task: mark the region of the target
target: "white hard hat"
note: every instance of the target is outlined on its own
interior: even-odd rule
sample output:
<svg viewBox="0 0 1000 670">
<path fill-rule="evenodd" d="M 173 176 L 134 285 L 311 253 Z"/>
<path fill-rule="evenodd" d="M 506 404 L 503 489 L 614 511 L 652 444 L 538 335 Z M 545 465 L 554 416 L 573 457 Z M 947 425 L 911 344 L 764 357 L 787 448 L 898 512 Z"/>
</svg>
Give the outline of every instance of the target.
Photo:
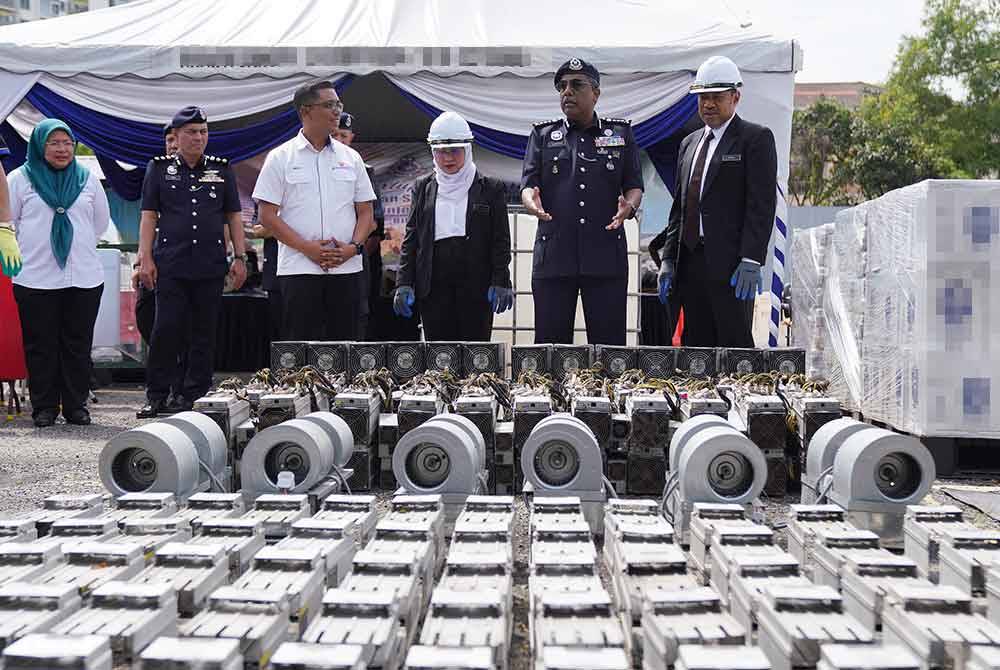
<svg viewBox="0 0 1000 670">
<path fill-rule="evenodd" d="M 702 93 L 718 92 L 737 89 L 743 86 L 741 74 L 735 63 L 727 57 L 721 56 L 714 56 L 709 58 L 698 68 L 695 78 L 690 87 L 690 92 L 695 94 Z"/>
<path fill-rule="evenodd" d="M 458 113 L 447 111 L 437 117 L 431 124 L 428 136 L 428 142 L 432 148 L 444 148 L 466 146 L 472 143 L 473 135 L 469 125 Z"/>
</svg>

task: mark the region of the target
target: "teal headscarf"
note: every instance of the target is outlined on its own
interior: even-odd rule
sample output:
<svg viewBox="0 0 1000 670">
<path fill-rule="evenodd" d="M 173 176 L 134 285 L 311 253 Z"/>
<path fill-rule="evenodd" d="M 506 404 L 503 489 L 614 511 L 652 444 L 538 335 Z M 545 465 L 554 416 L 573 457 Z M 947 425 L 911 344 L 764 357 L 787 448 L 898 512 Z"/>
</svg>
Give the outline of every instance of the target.
<svg viewBox="0 0 1000 670">
<path fill-rule="evenodd" d="M 55 212 L 51 227 L 50 240 L 53 253 L 60 268 L 64 268 L 72 245 L 73 237 L 73 228 L 67 214 L 88 181 L 89 171 L 74 158 L 66 168 L 57 170 L 47 163 L 44 157 L 46 142 L 53 131 L 60 130 L 66 132 L 75 144 L 75 137 L 69 127 L 63 121 L 56 119 L 45 119 L 36 126 L 32 133 L 28 144 L 26 161 L 23 168 L 35 190 L 44 202 L 52 208 Z"/>
</svg>

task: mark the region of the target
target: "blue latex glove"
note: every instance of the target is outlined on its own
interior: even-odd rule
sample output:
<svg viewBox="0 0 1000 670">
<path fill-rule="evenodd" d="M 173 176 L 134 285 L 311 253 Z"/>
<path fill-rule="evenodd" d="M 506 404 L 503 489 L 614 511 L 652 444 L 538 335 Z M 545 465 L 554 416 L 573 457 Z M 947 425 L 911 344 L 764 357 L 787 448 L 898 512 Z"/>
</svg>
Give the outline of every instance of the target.
<svg viewBox="0 0 1000 670">
<path fill-rule="evenodd" d="M 674 274 L 674 270 L 673 263 L 667 259 L 663 259 L 660 264 L 660 268 L 658 273 L 659 299 L 661 303 L 666 306 Z"/>
<path fill-rule="evenodd" d="M 412 287 L 408 286 L 401 286 L 396 289 L 393 302 L 393 309 L 396 315 L 410 319 L 413 315 L 411 309 L 415 301 L 415 295 Z"/>
<path fill-rule="evenodd" d="M 761 266 L 754 262 L 746 260 L 742 260 L 737 267 L 732 276 L 730 281 L 730 285 L 735 288 L 735 294 L 738 299 L 743 300 L 753 300 L 757 294 L 761 292 L 762 286 L 762 279 Z"/>
<path fill-rule="evenodd" d="M 488 289 L 487 298 L 491 305 L 492 311 L 497 314 L 503 313 L 512 307 L 514 296 L 512 289 L 498 286 L 492 286 Z"/>
</svg>

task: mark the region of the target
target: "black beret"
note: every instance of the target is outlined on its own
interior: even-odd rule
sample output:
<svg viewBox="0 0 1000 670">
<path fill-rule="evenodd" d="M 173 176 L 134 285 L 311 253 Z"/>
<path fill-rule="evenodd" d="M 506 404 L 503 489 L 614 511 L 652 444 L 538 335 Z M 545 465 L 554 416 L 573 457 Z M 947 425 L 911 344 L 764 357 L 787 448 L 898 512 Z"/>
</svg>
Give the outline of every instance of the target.
<svg viewBox="0 0 1000 670">
<path fill-rule="evenodd" d="M 174 129 L 173 125 L 170 123 L 168 123 L 164 125 L 163 130 L 163 134 L 165 138 L 169 133 L 173 131 Z"/>
<path fill-rule="evenodd" d="M 589 63 L 578 58 L 572 58 L 564 63 L 556 72 L 554 78 L 554 83 L 558 84 L 562 76 L 569 73 L 577 73 L 585 75 L 592 79 L 599 87 L 600 83 L 600 76 L 596 67 Z"/>
<path fill-rule="evenodd" d="M 188 123 L 207 123 L 207 118 L 201 108 L 194 106 L 189 106 L 182 109 L 175 114 L 171 122 L 171 127 L 175 128 L 179 128 Z"/>
<path fill-rule="evenodd" d="M 344 112 L 340 114 L 339 127 L 343 129 L 354 131 L 355 121 L 354 117 L 350 113 Z"/>
</svg>

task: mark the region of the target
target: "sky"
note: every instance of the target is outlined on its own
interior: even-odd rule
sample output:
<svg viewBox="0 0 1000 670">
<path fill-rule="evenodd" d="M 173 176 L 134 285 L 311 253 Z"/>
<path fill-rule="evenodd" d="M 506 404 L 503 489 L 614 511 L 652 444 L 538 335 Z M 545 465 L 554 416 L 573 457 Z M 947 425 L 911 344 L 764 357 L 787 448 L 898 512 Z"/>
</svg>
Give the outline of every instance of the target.
<svg viewBox="0 0 1000 670">
<path fill-rule="evenodd" d="M 796 82 L 864 81 L 868 83 L 883 83 L 890 70 L 902 35 L 920 33 L 924 0 L 719 0 L 719 9 L 727 13 L 726 22 L 739 24 L 751 19 L 754 29 L 798 40 L 804 52 L 804 67 L 797 73 Z"/>
</svg>

